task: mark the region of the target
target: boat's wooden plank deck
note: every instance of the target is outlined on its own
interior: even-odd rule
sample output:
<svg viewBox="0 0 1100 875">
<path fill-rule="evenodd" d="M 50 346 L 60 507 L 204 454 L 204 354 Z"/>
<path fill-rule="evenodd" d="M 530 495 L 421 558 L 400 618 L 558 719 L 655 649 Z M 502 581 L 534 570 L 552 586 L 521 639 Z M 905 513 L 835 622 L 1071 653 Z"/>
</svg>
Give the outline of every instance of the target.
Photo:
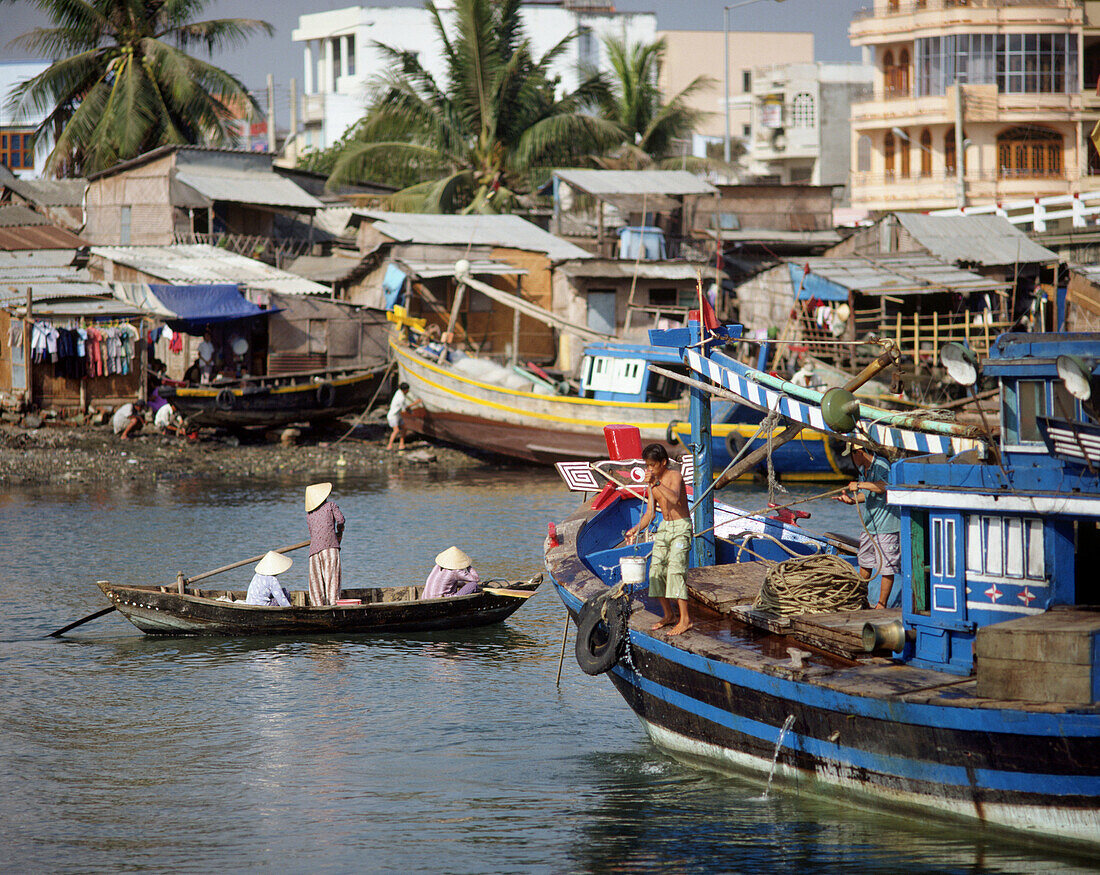
<svg viewBox="0 0 1100 875">
<path fill-rule="evenodd" d="M 769 566 L 762 562 L 753 562 L 721 565 L 689 569 L 685 577 L 689 595 L 718 613 L 728 614 L 737 606 L 750 605 L 756 598 L 763 584 Z"/>
<path fill-rule="evenodd" d="M 800 615 L 790 618 L 792 634 L 806 642 L 830 651 L 837 651 L 855 658 L 865 656 L 862 638 L 862 629 L 867 622 L 884 623 L 901 619 L 902 611 L 898 609 L 865 610 Z"/>
</svg>

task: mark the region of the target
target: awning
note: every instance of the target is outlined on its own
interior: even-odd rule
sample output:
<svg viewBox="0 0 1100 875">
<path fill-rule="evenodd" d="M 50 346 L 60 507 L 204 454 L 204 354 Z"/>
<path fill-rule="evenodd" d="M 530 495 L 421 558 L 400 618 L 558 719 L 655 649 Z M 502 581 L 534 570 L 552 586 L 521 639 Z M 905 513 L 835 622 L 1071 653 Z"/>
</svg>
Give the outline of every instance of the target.
<svg viewBox="0 0 1100 875">
<path fill-rule="evenodd" d="M 806 273 L 805 268 L 793 263 L 788 263 L 791 282 L 798 301 L 807 301 L 815 298 L 822 301 L 839 302 L 847 302 L 849 298 L 849 290 L 844 287 L 831 282 L 812 272 Z"/>
<path fill-rule="evenodd" d="M 173 316 L 164 320 L 174 329 L 188 331 L 209 324 L 270 315 L 278 310 L 261 308 L 245 299 L 236 285 L 227 284 L 209 285 L 171 285 L 149 284 L 150 291 Z"/>
</svg>

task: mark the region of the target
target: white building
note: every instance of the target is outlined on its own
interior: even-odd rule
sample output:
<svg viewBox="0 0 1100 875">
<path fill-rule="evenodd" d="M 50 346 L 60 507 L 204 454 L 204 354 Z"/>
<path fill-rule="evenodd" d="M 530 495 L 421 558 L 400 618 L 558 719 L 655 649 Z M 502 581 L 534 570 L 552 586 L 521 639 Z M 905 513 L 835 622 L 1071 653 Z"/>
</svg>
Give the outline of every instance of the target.
<svg viewBox="0 0 1100 875">
<path fill-rule="evenodd" d="M 50 66 L 50 62 L 37 60 L 0 61 L 0 164 L 4 164 L 17 176 L 25 178 L 38 178 L 51 148 L 50 143 L 41 143 L 36 149 L 31 147 L 31 139 L 36 128 L 45 118 L 45 113 L 39 112 L 24 115 L 10 103 L 10 95 L 17 86 L 41 73 Z"/>
<path fill-rule="evenodd" d="M 850 166 L 851 137 L 850 132 L 851 104 L 870 92 L 874 74 L 872 66 L 855 64 L 797 63 L 758 68 L 753 72 L 751 92 L 752 98 L 751 129 L 745 161 L 748 175 L 759 181 L 847 186 Z"/>
<path fill-rule="evenodd" d="M 387 71 L 375 43 L 418 52 L 420 62 L 441 85 L 445 84 L 446 72 L 433 20 L 425 8 L 377 6 L 351 7 L 301 16 L 291 39 L 304 45 L 304 73 L 300 136 L 302 150 L 328 148 L 364 113 L 370 82 Z M 539 58 L 569 34 L 578 34 L 551 70 L 560 77 L 563 89 L 573 90 L 581 80 L 581 71 L 587 67 L 608 70 L 603 39 L 606 35 L 631 42 L 653 42 L 656 38 L 656 13 L 616 13 L 610 0 L 545 0 L 522 5 L 526 36 L 531 42 L 533 56 Z M 450 32 L 455 17 L 450 0 L 441 0 L 437 3 L 445 28 Z"/>
</svg>

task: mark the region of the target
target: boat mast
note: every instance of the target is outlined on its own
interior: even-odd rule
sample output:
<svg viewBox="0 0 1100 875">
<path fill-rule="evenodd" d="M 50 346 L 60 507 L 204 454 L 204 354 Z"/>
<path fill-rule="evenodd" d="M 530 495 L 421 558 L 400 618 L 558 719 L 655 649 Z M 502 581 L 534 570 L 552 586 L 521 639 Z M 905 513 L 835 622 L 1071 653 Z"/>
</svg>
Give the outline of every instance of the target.
<svg viewBox="0 0 1100 875">
<path fill-rule="evenodd" d="M 690 448 L 694 457 L 694 491 L 697 496 L 707 491 L 702 501 L 697 501 L 693 514 L 693 531 L 701 533 L 693 537 L 692 554 L 692 567 L 714 566 L 715 562 L 714 509 L 714 490 L 707 490 L 713 479 L 712 430 L 710 393 L 693 385 L 690 389 L 690 411 L 691 441 Z M 688 325 L 691 346 L 705 356 L 713 340 L 700 347 L 703 337 L 703 328 L 697 311 L 694 311 Z"/>
</svg>

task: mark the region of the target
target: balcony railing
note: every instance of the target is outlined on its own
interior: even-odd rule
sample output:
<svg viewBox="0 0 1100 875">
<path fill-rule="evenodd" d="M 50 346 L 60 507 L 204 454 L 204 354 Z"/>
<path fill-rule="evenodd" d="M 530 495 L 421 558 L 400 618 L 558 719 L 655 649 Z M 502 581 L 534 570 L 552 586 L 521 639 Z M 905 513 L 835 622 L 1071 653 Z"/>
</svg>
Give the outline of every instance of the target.
<svg viewBox="0 0 1100 875">
<path fill-rule="evenodd" d="M 1073 9 L 1079 4 L 1073 0 L 897 0 L 897 2 L 878 3 L 859 10 L 853 16 L 853 21 L 863 20 L 871 18 L 910 14 L 932 10 L 940 11 L 961 8 L 981 8 L 992 9 L 1008 7 L 1036 7 Z"/>
</svg>

